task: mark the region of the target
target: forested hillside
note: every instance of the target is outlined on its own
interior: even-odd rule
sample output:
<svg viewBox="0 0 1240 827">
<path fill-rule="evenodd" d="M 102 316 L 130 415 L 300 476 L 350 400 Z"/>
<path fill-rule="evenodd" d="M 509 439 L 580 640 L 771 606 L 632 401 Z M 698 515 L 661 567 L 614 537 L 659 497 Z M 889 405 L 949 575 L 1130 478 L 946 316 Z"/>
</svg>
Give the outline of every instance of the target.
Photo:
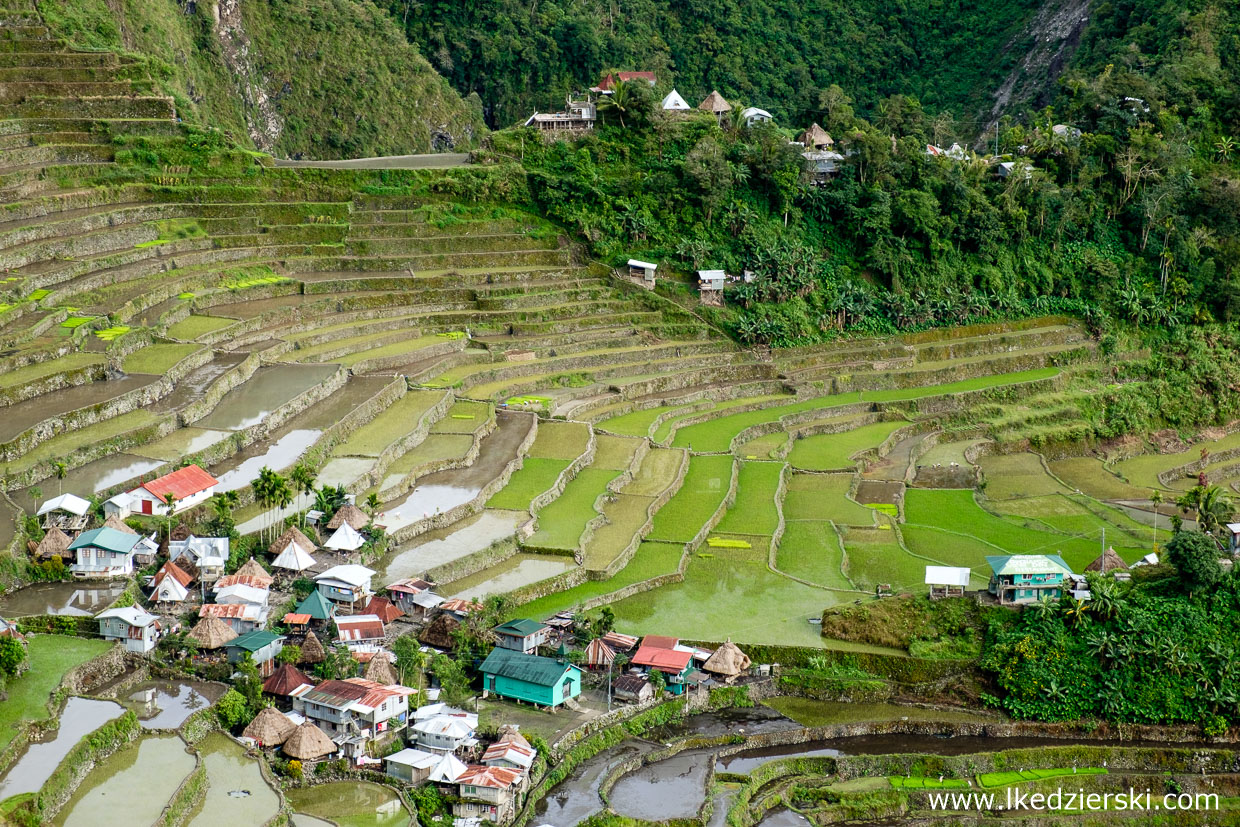
<svg viewBox="0 0 1240 827">
<path fill-rule="evenodd" d="M 390 11 L 435 67 L 460 93 L 481 95 L 492 127 L 505 127 L 525 118 L 530 110 L 562 104 L 565 92 L 593 85 L 601 68 L 651 69 L 695 104 L 716 87 L 728 98 L 765 108 L 784 120 L 800 121 L 815 114 L 820 91 L 838 83 L 868 112 L 883 98 L 897 93 L 915 96 L 927 105 L 972 118 L 988 102 L 989 92 L 1025 49 L 1024 26 L 1039 6 L 1038 0 L 993 3 L 929 0 L 782 3 L 765 0 L 674 3 L 663 0 L 565 0 L 533 4 L 511 0 L 463 3 L 456 0 L 372 0 Z"/>
<path fill-rule="evenodd" d="M 366 0 L 229 0 L 185 3 L 177 0 L 40 0 L 38 8 L 53 31 L 81 48 L 124 51 L 141 55 L 164 90 L 175 98 L 183 118 L 223 129 L 237 142 L 287 157 L 335 158 L 412 153 L 472 145 L 481 126 L 481 107 L 464 102 L 404 38 L 389 16 Z"/>
</svg>

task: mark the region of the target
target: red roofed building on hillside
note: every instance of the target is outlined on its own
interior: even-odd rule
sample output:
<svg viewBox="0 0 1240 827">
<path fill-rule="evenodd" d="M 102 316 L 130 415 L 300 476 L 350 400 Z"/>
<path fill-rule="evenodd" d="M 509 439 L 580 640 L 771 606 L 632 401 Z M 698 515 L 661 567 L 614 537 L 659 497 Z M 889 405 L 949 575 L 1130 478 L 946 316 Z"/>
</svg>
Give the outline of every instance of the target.
<svg viewBox="0 0 1240 827">
<path fill-rule="evenodd" d="M 360 610 L 364 614 L 369 614 L 377 616 L 383 623 L 388 624 L 404 615 L 403 611 L 386 598 L 376 596 L 372 596 L 369 602 Z"/>
<path fill-rule="evenodd" d="M 170 493 L 175 499 L 173 513 L 184 511 L 203 503 L 214 494 L 218 481 L 198 465 L 190 465 L 144 484 L 130 491 L 130 510 L 136 513 L 152 515 L 164 515 L 169 512 L 165 497 Z"/>
<path fill-rule="evenodd" d="M 646 647 L 666 649 L 675 649 L 679 643 L 679 639 L 672 637 L 653 635 L 646 635 L 641 642 L 643 648 Z"/>
<path fill-rule="evenodd" d="M 596 86 L 591 88 L 591 91 L 607 94 L 612 92 L 617 82 L 645 81 L 652 87 L 657 84 L 657 78 L 655 73 L 651 71 L 621 71 L 605 75 Z"/>
<path fill-rule="evenodd" d="M 648 672 L 658 671 L 664 675 L 668 689 L 675 694 L 682 694 L 686 684 L 695 683 L 689 676 L 694 672 L 692 662 L 693 652 L 686 648 L 671 648 L 665 645 L 670 642 L 673 647 L 679 643 L 676 639 L 658 636 L 647 636 L 632 658 L 632 665 L 646 668 Z"/>
<path fill-rule="evenodd" d="M 340 616 L 335 619 L 340 642 L 350 646 L 358 644 L 377 644 L 383 641 L 385 634 L 383 621 L 377 616 L 373 614 Z"/>
<path fill-rule="evenodd" d="M 515 814 L 515 802 L 524 785 L 525 775 L 515 769 L 493 766 L 471 765 L 457 780 L 461 800 L 453 805 L 453 814 L 459 818 L 479 818 L 498 823 L 508 822 Z"/>
</svg>

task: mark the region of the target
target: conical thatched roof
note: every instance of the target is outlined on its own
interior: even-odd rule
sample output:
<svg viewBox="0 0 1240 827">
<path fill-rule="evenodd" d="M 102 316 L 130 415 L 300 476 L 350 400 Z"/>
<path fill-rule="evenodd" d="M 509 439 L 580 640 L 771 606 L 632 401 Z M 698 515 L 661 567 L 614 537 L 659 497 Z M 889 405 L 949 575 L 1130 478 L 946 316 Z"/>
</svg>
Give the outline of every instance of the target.
<svg viewBox="0 0 1240 827">
<path fill-rule="evenodd" d="M 830 135 L 817 123 L 813 123 L 801 136 L 801 142 L 808 148 L 815 148 L 834 145 L 834 141 Z"/>
<path fill-rule="evenodd" d="M 291 543 L 296 543 L 304 550 L 311 553 L 316 549 L 317 545 L 295 526 L 291 526 L 270 545 L 268 551 L 271 556 L 278 556 Z"/>
<path fill-rule="evenodd" d="M 310 721 L 307 721 L 295 729 L 283 744 L 282 749 L 285 754 L 292 758 L 300 760 L 315 760 L 334 753 L 338 748 L 332 741 L 320 728 Z"/>
<path fill-rule="evenodd" d="M 260 580 L 265 580 L 269 587 L 275 580 L 252 556 L 234 574 L 238 576 L 245 576 L 257 578 Z"/>
<path fill-rule="evenodd" d="M 1129 567 L 1117 553 L 1112 546 L 1092 562 L 1085 567 L 1085 571 L 1091 571 L 1105 573 L 1113 571 L 1127 571 Z"/>
<path fill-rule="evenodd" d="M 371 521 L 367 514 L 354 504 L 344 504 L 335 514 L 325 527 L 330 530 L 338 529 L 342 524 L 347 523 L 355 530 L 361 530 Z"/>
<path fill-rule="evenodd" d="M 738 676 L 750 667 L 751 659 L 729 639 L 716 650 L 703 666 L 705 671 L 731 678 Z"/>
<path fill-rule="evenodd" d="M 454 647 L 455 643 L 452 632 L 460 626 L 460 622 L 449 614 L 440 614 L 423 629 L 419 637 L 419 641 L 424 644 L 439 649 L 450 649 Z"/>
<path fill-rule="evenodd" d="M 264 707 L 243 731 L 243 736 L 254 740 L 262 746 L 277 746 L 282 744 L 297 730 L 297 726 L 285 715 L 273 707 Z"/>
<path fill-rule="evenodd" d="M 199 621 L 188 634 L 190 638 L 196 641 L 201 648 L 208 649 L 218 649 L 239 636 L 224 620 L 212 615 L 208 615 Z"/>
<path fill-rule="evenodd" d="M 364 678 L 386 686 L 398 683 L 392 667 L 391 662 L 384 653 L 377 653 L 368 663 L 363 676 Z"/>
<path fill-rule="evenodd" d="M 321 643 L 313 632 L 309 632 L 301 646 L 301 657 L 299 662 L 311 664 L 322 662 L 326 658 L 326 653 Z"/>
<path fill-rule="evenodd" d="M 699 105 L 700 110 L 712 112 L 716 114 L 729 111 L 733 108 L 716 90 L 710 93 Z"/>
<path fill-rule="evenodd" d="M 117 516 L 114 514 L 107 517 L 103 524 L 103 527 L 110 528 L 120 532 L 136 536 L 138 532 L 126 524 Z"/>
<path fill-rule="evenodd" d="M 287 696 L 300 687 L 308 684 L 313 685 L 313 681 L 291 664 L 286 663 L 277 668 L 263 683 L 263 691 L 271 695 Z"/>
<path fill-rule="evenodd" d="M 57 527 L 53 526 L 47 530 L 45 536 L 36 549 L 37 556 L 42 559 L 50 559 L 54 557 L 63 557 L 68 550 L 71 540 L 66 534 Z"/>
<path fill-rule="evenodd" d="M 183 541 L 188 539 L 193 535 L 188 525 L 184 523 L 179 523 L 171 532 L 169 538 L 173 541 Z"/>
</svg>

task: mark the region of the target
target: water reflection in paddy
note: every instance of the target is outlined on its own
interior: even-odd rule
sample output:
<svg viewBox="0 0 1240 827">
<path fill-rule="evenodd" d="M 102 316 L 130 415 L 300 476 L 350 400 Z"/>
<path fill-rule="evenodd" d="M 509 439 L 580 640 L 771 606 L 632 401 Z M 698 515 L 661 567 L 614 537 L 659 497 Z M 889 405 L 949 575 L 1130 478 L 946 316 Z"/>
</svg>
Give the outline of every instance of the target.
<svg viewBox="0 0 1240 827">
<path fill-rule="evenodd" d="M 120 824 L 152 824 L 159 817 L 168 801 L 195 766 L 195 758 L 186 749 L 184 742 L 175 735 L 146 737 L 124 748 L 96 765 L 84 780 L 62 812 L 60 823 L 66 827 L 95 827 Z"/>
<path fill-rule="evenodd" d="M 290 805 L 298 812 L 333 821 L 341 827 L 405 827 L 411 823 L 410 816 L 393 790 L 377 784 L 366 782 L 335 782 L 312 787 L 290 789 L 286 793 Z"/>
<path fill-rule="evenodd" d="M 163 461 L 127 453 L 121 453 L 99 459 L 67 472 L 65 478 L 56 483 L 57 488 L 66 492 L 74 492 L 82 496 L 87 496 L 138 478 L 162 465 Z M 40 486 L 40 497 L 33 497 L 28 488 L 13 493 L 14 501 L 27 512 L 34 513 L 42 501 L 56 494 L 46 482 Z"/>
<path fill-rule="evenodd" d="M 0 597 L 0 617 L 20 617 L 34 615 L 58 615 L 81 616 L 94 615 L 116 600 L 123 591 L 124 583 L 85 585 L 73 582 L 36 583 Z"/>
<path fill-rule="evenodd" d="M 387 584 L 397 580 L 422 576 L 429 568 L 450 562 L 487 547 L 496 541 L 512 535 L 528 515 L 520 512 L 488 510 L 465 519 L 446 528 L 427 533 L 388 556 L 382 581 Z"/>
<path fill-rule="evenodd" d="M 799 813 L 782 808 L 769 813 L 758 823 L 758 827 L 801 827 L 812 824 L 807 818 Z"/>
<path fill-rule="evenodd" d="M 176 729 L 196 711 L 210 705 L 224 693 L 225 687 L 220 684 L 196 681 L 170 681 L 163 680 L 144 683 L 128 691 L 123 703 L 137 714 L 143 727 L 150 729 Z"/>
<path fill-rule="evenodd" d="M 619 762 L 637 754 L 648 752 L 654 746 L 646 742 L 627 742 L 620 749 L 606 751 L 582 763 L 562 782 L 535 805 L 535 818 L 532 823 L 548 825 L 552 827 L 573 827 L 603 808 L 598 790 L 602 777 Z"/>
<path fill-rule="evenodd" d="M 279 365 L 259 368 L 250 380 L 226 394 L 211 414 L 196 423 L 199 427 L 221 430 L 240 430 L 259 424 L 273 411 L 312 387 L 327 379 L 337 370 L 337 366 L 305 365 Z"/>
<path fill-rule="evenodd" d="M 61 761 L 82 737 L 123 714 L 125 710 L 115 702 L 73 697 L 68 699 L 59 719 L 58 728 L 50 733 L 47 739 L 30 745 L 0 782 L 0 800 L 15 795 L 38 791 L 52 774 Z"/>
<path fill-rule="evenodd" d="M 573 559 L 569 557 L 529 554 L 518 554 L 473 576 L 445 585 L 443 592 L 464 599 L 480 599 L 493 594 L 503 594 L 537 583 L 576 568 Z"/>
<path fill-rule="evenodd" d="M 199 743 L 199 749 L 206 768 L 208 784 L 207 793 L 196 815 L 189 823 L 189 827 L 216 827 L 220 825 L 261 825 L 276 814 L 280 805 L 279 797 L 265 781 L 257 761 L 246 756 L 243 748 L 224 734 L 216 732 Z"/>
<path fill-rule="evenodd" d="M 710 750 L 688 750 L 664 760 L 643 767 L 623 777 L 615 784 L 610 793 L 611 807 L 622 816 L 652 821 L 695 817 L 704 801 L 706 779 L 713 760 L 714 752 Z"/>
<path fill-rule="evenodd" d="M 266 467 L 280 471 L 293 465 L 318 438 L 322 431 L 306 429 L 299 429 L 288 432 L 274 442 L 264 442 L 246 449 L 227 461 L 212 469 L 219 482 L 218 491 L 230 491 L 243 488 L 256 478 L 260 469 Z"/>
</svg>

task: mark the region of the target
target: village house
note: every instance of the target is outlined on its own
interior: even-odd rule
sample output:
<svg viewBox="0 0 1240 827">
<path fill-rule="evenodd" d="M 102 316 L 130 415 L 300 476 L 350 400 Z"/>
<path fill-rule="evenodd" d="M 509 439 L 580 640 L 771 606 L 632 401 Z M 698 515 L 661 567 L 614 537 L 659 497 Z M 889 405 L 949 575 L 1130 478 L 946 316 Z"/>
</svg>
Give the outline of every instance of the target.
<svg viewBox="0 0 1240 827">
<path fill-rule="evenodd" d="M 371 585 L 374 571 L 361 565 L 346 564 L 332 567 L 314 578 L 318 591 L 328 600 L 338 604 L 347 604 L 351 612 L 355 604 L 364 602 L 373 592 Z"/>
<path fill-rule="evenodd" d="M 179 513 L 202 504 L 214 494 L 218 481 L 198 465 L 190 465 L 146 483 L 128 492 L 130 499 L 128 507 L 131 512 L 147 515 L 163 516 L 169 512 L 166 498 L 170 493 L 175 499 L 171 513 Z"/>
<path fill-rule="evenodd" d="M 529 619 L 521 618 L 508 621 L 494 628 L 498 646 L 527 654 L 535 654 L 539 646 L 547 643 L 550 630 L 549 626 Z"/>
<path fill-rule="evenodd" d="M 663 636 L 647 635 L 632 658 L 632 665 L 645 668 L 648 672 L 656 670 L 663 674 L 668 690 L 677 695 L 682 694 L 687 686 L 694 684 L 693 651 L 687 647 L 681 647 L 677 639 Z"/>
<path fill-rule="evenodd" d="M 835 142 L 828 132 L 815 122 L 800 136 L 799 141 L 804 148 L 808 150 L 819 150 L 826 149 L 834 145 Z"/>
<path fill-rule="evenodd" d="M 75 563 L 69 567 L 75 578 L 105 578 L 128 577 L 133 574 L 135 548 L 141 539 L 139 535 L 124 533 L 111 528 L 104 527 L 83 532 L 70 544 L 69 549 L 75 553 Z"/>
<path fill-rule="evenodd" d="M 438 752 L 453 752 L 476 743 L 475 733 L 478 719 L 475 715 L 459 714 L 444 714 L 415 721 L 411 738 L 419 747 Z"/>
<path fill-rule="evenodd" d="M 42 503 L 36 512 L 45 531 L 55 527 L 71 536 L 85 529 L 89 522 L 90 502 L 71 493 L 67 493 L 48 500 Z"/>
<path fill-rule="evenodd" d="M 336 606 L 323 596 L 322 592 L 314 590 L 296 606 L 295 614 L 308 616 L 310 625 L 321 626 L 333 618 L 336 612 Z"/>
<path fill-rule="evenodd" d="M 1109 575 L 1118 580 L 1129 580 L 1131 576 L 1129 567 L 1119 554 L 1112 547 L 1108 547 L 1105 552 L 1085 567 L 1085 572 L 1097 572 L 1105 575 Z"/>
<path fill-rule="evenodd" d="M 741 115 L 744 120 L 747 127 L 752 127 L 758 124 L 772 122 L 773 116 L 767 111 L 757 107 L 748 107 L 742 110 Z"/>
<path fill-rule="evenodd" d="M 581 691 L 582 670 L 575 665 L 558 660 L 495 647 L 480 666 L 483 677 L 483 695 L 494 694 L 498 696 L 554 708 L 578 696 Z"/>
<path fill-rule="evenodd" d="M 593 670 L 609 670 L 615 661 L 616 653 L 602 638 L 596 638 L 587 645 L 584 652 L 584 662 L 587 668 Z"/>
<path fill-rule="evenodd" d="M 361 678 L 348 678 L 341 680 L 327 680 L 316 686 L 300 689 L 293 694 L 294 709 L 319 726 L 349 757 L 363 756 L 367 742 L 404 730 L 408 724 L 408 698 L 416 691 L 400 685 L 383 685 Z"/>
<path fill-rule="evenodd" d="M 242 634 L 265 627 L 268 617 L 269 611 L 266 607 L 242 603 L 233 604 L 205 604 L 199 608 L 199 618 L 215 617 L 226 623 L 238 634 Z"/>
<path fill-rule="evenodd" d="M 154 649 L 160 637 L 161 628 L 155 616 L 135 606 L 108 609 L 95 617 L 99 622 L 100 635 L 106 640 L 123 642 L 126 650 L 139 654 L 144 654 Z"/>
<path fill-rule="evenodd" d="M 723 126 L 727 118 L 727 114 L 732 108 L 730 104 L 723 98 L 717 90 L 713 90 L 699 105 L 697 109 L 714 114 L 719 125 Z"/>
<path fill-rule="evenodd" d="M 458 620 L 464 620 L 470 615 L 482 610 L 482 604 L 476 601 L 459 598 L 451 598 L 443 601 L 440 606 L 440 610 Z"/>
<path fill-rule="evenodd" d="M 372 614 L 337 617 L 335 621 L 340 641 L 351 649 L 372 646 L 377 646 L 383 642 L 385 635 L 384 625 L 379 616 Z"/>
<path fill-rule="evenodd" d="M 274 671 L 274 660 L 283 647 L 285 637 L 263 629 L 255 629 L 238 636 L 226 644 L 227 656 L 230 663 L 240 662 L 248 653 L 258 668 L 261 677 L 269 677 Z"/>
<path fill-rule="evenodd" d="M 375 615 L 386 625 L 402 617 L 405 613 L 388 599 L 380 596 L 372 596 L 369 600 L 361 609 L 361 614 Z"/>
<path fill-rule="evenodd" d="M 934 599 L 963 596 L 970 581 L 971 571 L 968 567 L 925 566 L 925 583 L 929 588 L 929 598 Z"/>
<path fill-rule="evenodd" d="M 274 697 L 278 703 L 282 704 L 287 708 L 291 703 L 292 698 L 304 687 L 312 687 L 315 683 L 291 663 L 285 663 L 275 669 L 271 675 L 264 681 L 262 689 L 264 694 Z"/>
<path fill-rule="evenodd" d="M 432 589 L 432 584 L 422 579 L 403 579 L 389 584 L 386 588 L 390 600 L 406 614 L 412 614 L 415 606 L 413 598 Z"/>
<path fill-rule="evenodd" d="M 593 92 L 606 95 L 612 95 L 618 82 L 626 83 L 644 81 L 652 88 L 657 85 L 657 76 L 655 72 L 649 71 L 618 71 L 607 74 L 601 78 L 598 84 L 589 90 Z"/>
<path fill-rule="evenodd" d="M 589 98 L 577 99 L 570 96 L 566 100 L 564 111 L 556 113 L 542 113 L 536 112 L 525 121 L 524 126 L 537 128 L 545 138 L 554 139 L 561 135 L 568 135 L 593 130 L 597 119 L 597 104 Z"/>
<path fill-rule="evenodd" d="M 113 518 L 122 520 L 130 516 L 133 512 L 131 505 L 134 500 L 128 492 L 121 492 L 105 500 L 102 504 L 102 508 L 105 518 Z"/>
<path fill-rule="evenodd" d="M 268 553 L 274 557 L 272 567 L 289 573 L 298 574 L 317 565 L 313 555 L 317 545 L 295 526 L 291 526 L 269 546 Z"/>
<path fill-rule="evenodd" d="M 507 823 L 515 814 L 515 802 L 524 785 L 525 777 L 523 773 L 508 768 L 477 765 L 469 767 L 458 779 L 460 801 L 453 804 L 453 815 L 459 818 L 478 818 L 497 823 Z"/>
<path fill-rule="evenodd" d="M 809 163 L 812 181 L 816 185 L 823 185 L 839 172 L 839 163 L 844 160 L 844 156 L 832 150 L 807 150 L 801 153 L 803 158 Z"/>
<path fill-rule="evenodd" d="M 657 264 L 634 259 L 629 259 L 627 263 L 630 278 L 638 280 L 649 289 L 653 289 L 656 279 Z"/>
<path fill-rule="evenodd" d="M 625 674 L 615 680 L 613 686 L 613 692 L 615 699 L 639 703 L 644 703 L 654 698 L 654 689 L 645 674 Z"/>
<path fill-rule="evenodd" d="M 1065 581 L 1073 573 L 1059 555 L 1012 555 L 1008 556 L 987 556 L 986 560 L 992 570 L 988 591 L 997 598 L 1000 604 L 1026 604 L 1035 602 L 1044 597 L 1057 599 L 1064 595 Z"/>
<path fill-rule="evenodd" d="M 191 534 L 185 540 L 169 540 L 168 545 L 168 556 L 171 561 L 177 561 L 184 557 L 197 569 L 199 578 L 205 582 L 210 583 L 223 576 L 230 552 L 230 543 L 228 537 L 197 537 Z"/>
<path fill-rule="evenodd" d="M 485 750 L 481 763 L 487 766 L 504 767 L 526 773 L 530 770 L 536 756 L 536 751 L 514 725 L 506 725 L 500 729 L 499 738 Z"/>
<path fill-rule="evenodd" d="M 153 588 L 150 598 L 151 603 L 180 603 L 186 600 L 190 594 L 189 588 L 193 581 L 190 575 L 178 567 L 174 561 L 168 561 L 157 572 L 152 582 Z"/>
<path fill-rule="evenodd" d="M 408 784 L 419 784 L 429 779 L 431 773 L 440 760 L 441 756 L 413 748 L 407 748 L 383 758 L 386 773 L 389 777 Z"/>
</svg>

